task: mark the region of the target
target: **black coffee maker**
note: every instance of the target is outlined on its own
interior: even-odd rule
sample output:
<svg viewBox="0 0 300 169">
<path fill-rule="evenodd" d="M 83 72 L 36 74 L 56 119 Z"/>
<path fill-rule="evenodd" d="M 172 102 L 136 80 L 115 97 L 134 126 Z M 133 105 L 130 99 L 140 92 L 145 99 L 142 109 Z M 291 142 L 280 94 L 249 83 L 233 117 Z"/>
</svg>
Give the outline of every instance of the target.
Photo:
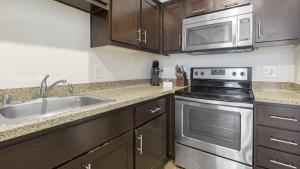
<svg viewBox="0 0 300 169">
<path fill-rule="evenodd" d="M 157 61 L 153 61 L 152 65 L 151 74 L 151 85 L 155 86 L 159 86 L 160 85 L 160 81 L 159 74 L 160 73 L 159 62 Z"/>
</svg>

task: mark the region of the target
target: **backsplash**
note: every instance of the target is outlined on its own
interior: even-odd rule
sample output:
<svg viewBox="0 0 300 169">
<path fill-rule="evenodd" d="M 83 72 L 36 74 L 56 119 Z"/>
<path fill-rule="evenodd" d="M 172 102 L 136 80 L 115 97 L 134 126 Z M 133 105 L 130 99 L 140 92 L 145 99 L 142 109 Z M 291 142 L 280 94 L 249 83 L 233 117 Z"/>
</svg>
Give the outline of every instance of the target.
<svg viewBox="0 0 300 169">
<path fill-rule="evenodd" d="M 190 67 L 253 67 L 253 81 L 285 82 L 295 82 L 295 46 L 283 46 L 279 47 L 273 47 L 261 48 L 257 49 L 252 52 L 244 53 L 218 54 L 212 55 L 202 55 L 178 54 L 173 54 L 168 57 L 163 56 L 159 58 L 161 65 L 163 69 L 162 78 L 175 78 L 175 64 L 183 64 L 189 75 Z M 263 77 L 263 66 L 272 66 L 276 68 L 275 77 Z"/>
<path fill-rule="evenodd" d="M 74 89 L 74 95 L 89 92 L 103 90 L 107 90 L 111 89 L 128 87 L 133 86 L 150 84 L 148 79 L 142 79 L 140 80 L 129 80 L 121 81 L 105 82 L 91 83 L 79 84 L 75 84 L 73 85 Z M 3 96 L 6 95 L 11 95 L 12 97 L 12 101 L 15 102 L 22 101 L 26 101 L 39 98 L 40 96 L 40 88 L 38 87 L 30 87 L 28 88 L 24 88 L 4 89 L 0 89 L 0 103 L 4 102 L 3 101 Z M 57 86 L 53 88 L 54 89 L 49 92 L 49 96 L 67 96 L 68 92 L 68 86 L 66 85 L 60 85 L 62 86 Z"/>
</svg>

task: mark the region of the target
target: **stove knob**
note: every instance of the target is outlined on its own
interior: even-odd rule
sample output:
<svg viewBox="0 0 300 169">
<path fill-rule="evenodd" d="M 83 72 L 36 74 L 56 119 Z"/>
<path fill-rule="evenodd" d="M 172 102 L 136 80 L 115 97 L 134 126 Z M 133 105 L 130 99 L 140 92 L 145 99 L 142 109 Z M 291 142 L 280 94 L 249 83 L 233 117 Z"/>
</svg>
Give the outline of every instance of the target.
<svg viewBox="0 0 300 169">
<path fill-rule="evenodd" d="M 236 72 L 232 72 L 232 75 L 235 76 L 236 76 Z"/>
<path fill-rule="evenodd" d="M 241 76 L 243 77 L 245 74 L 244 72 L 241 72 L 240 75 Z"/>
<path fill-rule="evenodd" d="M 194 75 L 198 76 L 199 73 L 197 72 L 195 72 Z"/>
<path fill-rule="evenodd" d="M 201 72 L 201 76 L 204 76 L 204 72 Z"/>
</svg>

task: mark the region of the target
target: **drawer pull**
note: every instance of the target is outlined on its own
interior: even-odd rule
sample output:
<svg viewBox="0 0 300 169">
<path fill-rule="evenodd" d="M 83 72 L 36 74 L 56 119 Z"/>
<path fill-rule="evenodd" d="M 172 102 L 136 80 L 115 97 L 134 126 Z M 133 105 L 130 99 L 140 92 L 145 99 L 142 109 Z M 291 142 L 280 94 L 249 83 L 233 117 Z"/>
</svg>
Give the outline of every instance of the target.
<svg viewBox="0 0 300 169">
<path fill-rule="evenodd" d="M 148 110 L 149 112 L 153 114 L 153 113 L 157 113 L 156 112 L 161 110 L 163 108 L 158 108 L 154 107 L 154 109 Z"/>
<path fill-rule="evenodd" d="M 294 169 L 297 169 L 297 167 L 291 164 L 288 164 L 277 161 L 274 159 L 275 160 L 270 160 L 270 164 L 271 163 L 282 166 Z"/>
<path fill-rule="evenodd" d="M 207 10 L 205 9 L 201 9 L 199 10 L 193 11 L 191 12 L 192 14 L 205 12 Z"/>
<path fill-rule="evenodd" d="M 292 118 L 277 116 L 271 115 L 270 118 L 282 120 L 290 121 L 294 122 L 298 122 L 298 120 L 294 118 Z"/>
<path fill-rule="evenodd" d="M 292 141 L 287 141 L 275 138 L 272 138 L 271 136 L 270 140 L 274 142 L 277 142 L 291 145 L 296 146 L 298 146 L 298 144 Z"/>
</svg>

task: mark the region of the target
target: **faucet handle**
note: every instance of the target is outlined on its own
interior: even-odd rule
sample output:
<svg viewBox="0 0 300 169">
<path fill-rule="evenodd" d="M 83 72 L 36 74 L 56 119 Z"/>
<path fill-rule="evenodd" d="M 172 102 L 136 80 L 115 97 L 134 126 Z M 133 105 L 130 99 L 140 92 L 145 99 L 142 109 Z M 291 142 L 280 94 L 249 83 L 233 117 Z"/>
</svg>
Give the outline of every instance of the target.
<svg viewBox="0 0 300 169">
<path fill-rule="evenodd" d="M 3 97 L 3 105 L 6 105 L 11 104 L 12 100 L 12 99 L 11 95 L 8 95 L 4 94 Z"/>
<path fill-rule="evenodd" d="M 74 92 L 74 88 L 72 84 L 70 83 L 68 83 L 68 95 L 71 96 L 72 96 Z"/>
</svg>

